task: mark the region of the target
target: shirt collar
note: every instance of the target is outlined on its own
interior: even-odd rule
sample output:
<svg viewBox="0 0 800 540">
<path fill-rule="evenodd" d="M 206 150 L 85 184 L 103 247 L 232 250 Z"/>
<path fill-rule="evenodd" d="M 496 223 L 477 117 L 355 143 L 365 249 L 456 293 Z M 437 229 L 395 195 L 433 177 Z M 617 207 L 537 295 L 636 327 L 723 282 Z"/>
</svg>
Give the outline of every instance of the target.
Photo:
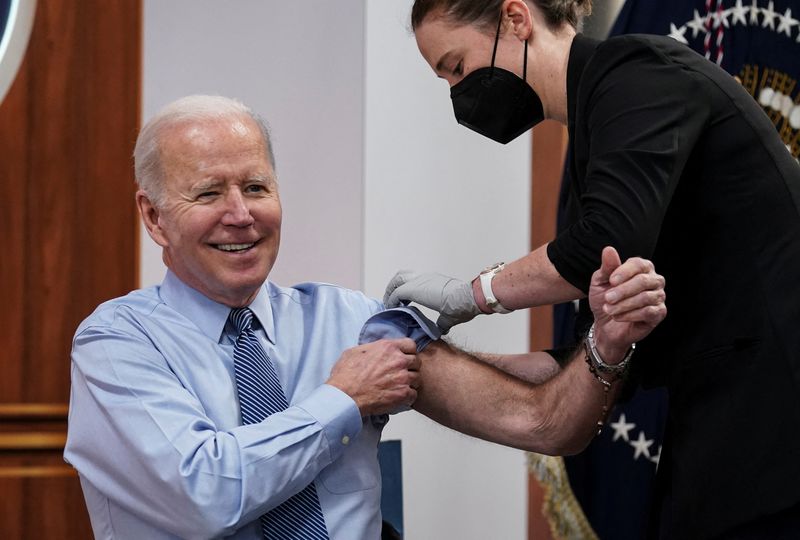
<svg viewBox="0 0 800 540">
<path fill-rule="evenodd" d="M 589 60 L 594 53 L 596 48 L 600 43 L 600 41 L 590 38 L 578 32 L 574 38 L 571 47 L 568 61 L 567 76 L 567 97 L 568 119 L 568 131 L 571 136 L 574 131 L 577 93 L 582 73 Z"/>
<path fill-rule="evenodd" d="M 160 296 L 165 303 L 195 324 L 203 333 L 219 342 L 222 338 L 223 333 L 231 308 L 210 299 L 195 289 L 185 284 L 169 269 L 160 287 Z M 266 284 L 262 284 L 257 295 L 248 307 L 253 311 L 270 342 L 275 344 L 275 329 L 270 297 Z"/>
</svg>

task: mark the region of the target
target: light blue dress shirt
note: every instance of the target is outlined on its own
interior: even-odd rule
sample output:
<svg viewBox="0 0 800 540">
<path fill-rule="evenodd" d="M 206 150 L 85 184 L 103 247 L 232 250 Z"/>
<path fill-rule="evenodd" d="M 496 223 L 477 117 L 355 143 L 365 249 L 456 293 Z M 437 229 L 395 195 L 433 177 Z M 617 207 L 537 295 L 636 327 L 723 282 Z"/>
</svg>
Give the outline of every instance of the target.
<svg viewBox="0 0 800 540">
<path fill-rule="evenodd" d="M 259 336 L 282 381 L 290 407 L 258 424 L 241 426 L 233 366 L 233 330 L 226 322 L 230 309 L 214 302 L 168 273 L 161 286 L 142 289 L 103 304 L 78 327 L 72 350 L 72 386 L 65 458 L 78 470 L 96 538 L 137 539 L 207 538 L 228 536 L 239 539 L 262 538 L 258 517 L 314 480 L 331 539 L 377 539 L 380 535 L 380 474 L 376 451 L 386 416 L 362 419 L 352 398 L 324 382 L 344 349 L 356 346 L 363 323 L 383 305 L 357 292 L 326 284 L 302 284 L 288 289 L 266 282 L 250 307 L 260 322 Z"/>
<path fill-rule="evenodd" d="M 389 339 L 410 338 L 415 341 L 417 352 L 421 352 L 433 341 L 438 340 L 441 336 L 441 331 L 435 323 L 425 317 L 415 306 L 400 306 L 379 312 L 371 316 L 364 324 L 359 335 L 358 342 L 360 344 L 372 342 L 381 339 Z"/>
</svg>

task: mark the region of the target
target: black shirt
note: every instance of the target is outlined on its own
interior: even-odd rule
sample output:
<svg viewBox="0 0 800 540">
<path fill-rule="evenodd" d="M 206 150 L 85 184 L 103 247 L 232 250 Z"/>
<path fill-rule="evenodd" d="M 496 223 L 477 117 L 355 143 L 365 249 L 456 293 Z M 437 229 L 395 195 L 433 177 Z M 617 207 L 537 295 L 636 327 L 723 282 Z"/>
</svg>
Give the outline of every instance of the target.
<svg viewBox="0 0 800 540">
<path fill-rule="evenodd" d="M 660 466 L 662 507 L 653 514 L 669 516 L 660 526 L 676 538 L 705 538 L 800 502 L 800 202 L 800 167 L 785 147 L 765 113 L 736 80 L 715 65 L 670 38 L 638 35 L 618 36 L 600 43 L 578 35 L 571 49 L 567 80 L 571 189 L 567 226 L 547 248 L 550 260 L 565 279 L 585 292 L 605 245 L 615 246 L 623 259 L 634 256 L 649 257 L 666 280 L 668 317 L 639 347 L 635 363 L 644 386 L 666 385 L 671 396 L 667 433 Z"/>
</svg>

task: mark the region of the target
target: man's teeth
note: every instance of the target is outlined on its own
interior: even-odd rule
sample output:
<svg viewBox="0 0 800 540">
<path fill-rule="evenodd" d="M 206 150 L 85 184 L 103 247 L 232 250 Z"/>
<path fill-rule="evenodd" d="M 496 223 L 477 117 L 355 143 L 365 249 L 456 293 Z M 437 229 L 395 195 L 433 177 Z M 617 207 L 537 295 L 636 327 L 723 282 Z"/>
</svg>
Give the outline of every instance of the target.
<svg viewBox="0 0 800 540">
<path fill-rule="evenodd" d="M 243 250 L 248 249 L 254 245 L 254 243 L 247 243 L 245 244 L 217 244 L 217 248 L 223 251 L 239 251 Z"/>
</svg>

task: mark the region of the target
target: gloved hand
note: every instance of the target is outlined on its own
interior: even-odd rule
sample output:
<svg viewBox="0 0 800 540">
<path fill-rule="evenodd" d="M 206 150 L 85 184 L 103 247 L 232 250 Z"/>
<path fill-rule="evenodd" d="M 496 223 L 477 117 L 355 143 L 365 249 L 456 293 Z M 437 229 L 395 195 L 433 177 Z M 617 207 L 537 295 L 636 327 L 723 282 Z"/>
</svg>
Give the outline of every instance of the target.
<svg viewBox="0 0 800 540">
<path fill-rule="evenodd" d="M 469 321 L 481 312 L 474 299 L 471 283 L 435 273 L 426 273 L 422 274 L 407 270 L 400 270 L 391 280 L 387 286 L 384 298 L 385 308 L 391 308 L 411 302 L 415 302 L 439 312 L 437 324 L 443 333 L 447 333 L 451 327 L 457 324 Z"/>
</svg>

